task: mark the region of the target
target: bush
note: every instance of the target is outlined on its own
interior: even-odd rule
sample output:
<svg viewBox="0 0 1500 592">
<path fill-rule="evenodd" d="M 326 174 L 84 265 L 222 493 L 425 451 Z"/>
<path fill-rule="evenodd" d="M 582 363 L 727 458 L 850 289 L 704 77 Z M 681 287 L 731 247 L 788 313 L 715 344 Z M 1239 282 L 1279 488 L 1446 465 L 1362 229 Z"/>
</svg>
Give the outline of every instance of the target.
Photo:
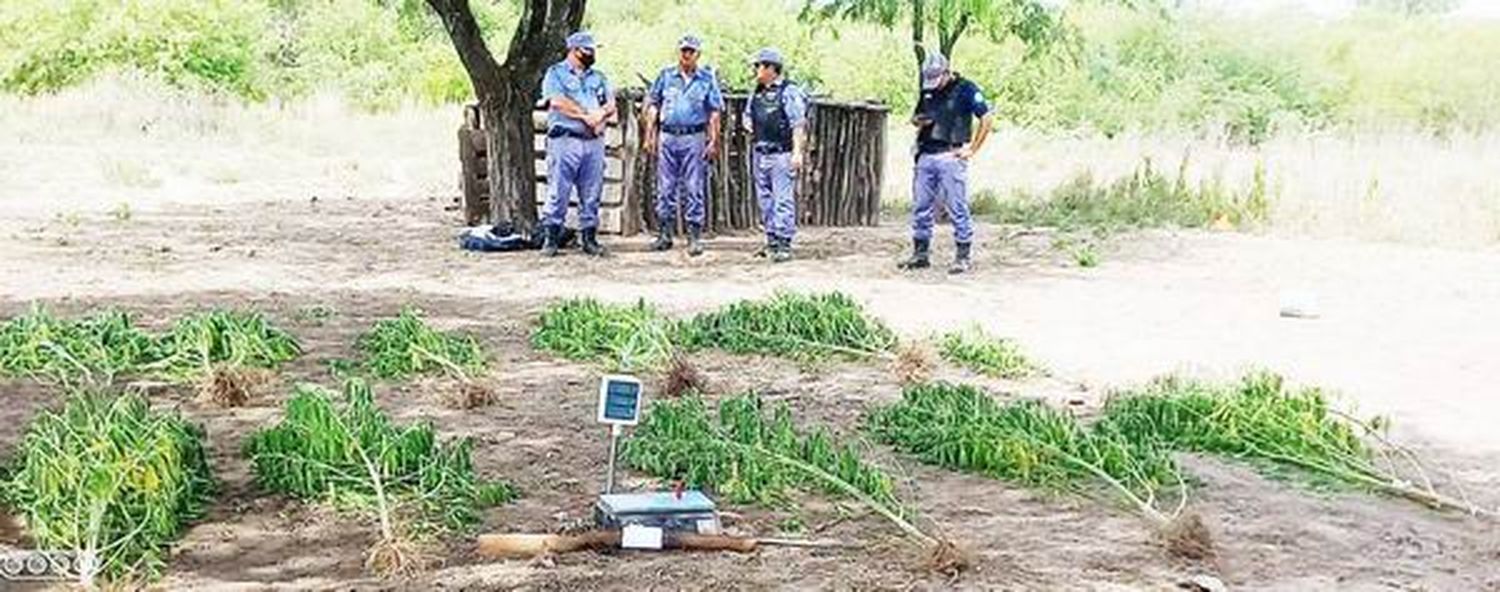
<svg viewBox="0 0 1500 592">
<path fill-rule="evenodd" d="M 273 326 L 259 313 L 221 310 L 191 315 L 178 320 L 169 332 L 161 337 L 158 344 L 160 360 L 152 363 L 162 373 L 182 381 L 204 377 L 216 364 L 239 368 L 274 368 L 293 359 L 300 354 L 300 346 L 291 335 Z"/>
<path fill-rule="evenodd" d="M 152 412 L 143 397 L 85 393 L 73 395 L 60 412 L 44 412 L 31 423 L 19 445 L 2 487 L 7 503 L 25 517 L 28 531 L 40 549 L 95 553 L 100 575 L 111 580 L 157 576 L 167 560 L 169 545 L 181 534 L 186 524 L 202 515 L 214 484 L 203 445 L 204 431 L 173 413 Z"/>
<path fill-rule="evenodd" d="M 1197 229 L 1221 222 L 1236 227 L 1250 227 L 1268 220 L 1269 205 L 1264 171 L 1258 168 L 1254 184 L 1241 192 L 1227 189 L 1215 181 L 1206 181 L 1191 187 L 1186 178 L 1186 159 L 1175 177 L 1171 177 L 1159 172 L 1148 159 L 1131 174 L 1106 185 L 1096 183 L 1090 176 L 1084 175 L 1056 188 L 1047 199 L 1024 198 L 1003 203 L 992 219 L 1004 223 L 1053 227 L 1065 230 L 1085 228 L 1107 231 L 1168 226 Z"/>
</svg>

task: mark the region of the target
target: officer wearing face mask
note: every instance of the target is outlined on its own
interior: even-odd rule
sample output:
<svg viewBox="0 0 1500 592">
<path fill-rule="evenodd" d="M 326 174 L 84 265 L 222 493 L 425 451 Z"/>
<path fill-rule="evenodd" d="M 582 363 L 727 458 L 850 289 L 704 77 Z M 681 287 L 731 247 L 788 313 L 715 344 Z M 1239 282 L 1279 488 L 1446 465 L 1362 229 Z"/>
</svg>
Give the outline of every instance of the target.
<svg viewBox="0 0 1500 592">
<path fill-rule="evenodd" d="M 913 255 L 899 266 L 904 270 L 930 268 L 929 258 L 936 201 L 942 199 L 953 225 L 956 245 L 955 259 L 948 271 L 955 274 L 968 272 L 972 267 L 971 256 L 973 229 L 969 209 L 966 180 L 969 161 L 985 142 L 992 126 L 992 114 L 978 85 L 949 70 L 948 60 L 936 52 L 927 55 L 922 68 L 922 93 L 911 122 L 918 127 L 917 154 L 913 179 Z M 977 132 L 972 130 L 975 117 L 980 123 Z"/>
<path fill-rule="evenodd" d="M 589 32 L 577 32 L 567 37 L 568 57 L 547 69 L 542 83 L 542 96 L 549 103 L 547 141 L 548 194 L 542 214 L 544 238 L 543 251 L 544 256 L 556 256 L 567 209 L 575 187 L 578 195 L 581 248 L 587 255 L 604 256 L 606 251 L 597 241 L 598 213 L 602 194 L 605 150 L 603 136 L 608 121 L 616 111 L 614 92 L 603 73 L 593 69 L 597 44 Z"/>
<path fill-rule="evenodd" d="M 657 240 L 650 246 L 655 252 L 671 249 L 680 192 L 687 224 L 690 256 L 702 255 L 701 233 L 705 222 L 705 198 L 709 162 L 718 151 L 721 113 L 725 105 L 714 73 L 698 64 L 703 42 L 696 35 L 686 35 L 678 41 L 679 63 L 662 70 L 646 95 L 644 147 L 648 153 L 659 153 L 656 213 L 659 226 Z"/>
<path fill-rule="evenodd" d="M 780 53 L 772 48 L 764 48 L 755 55 L 752 62 L 756 77 L 756 89 L 745 107 L 744 124 L 752 136 L 752 177 L 755 192 L 758 198 L 767 243 L 757 256 L 769 256 L 774 263 L 791 260 L 791 246 L 796 230 L 796 204 L 794 190 L 797 172 L 802 168 L 806 132 L 806 98 L 801 89 L 787 81 L 782 75 L 784 64 Z"/>
</svg>

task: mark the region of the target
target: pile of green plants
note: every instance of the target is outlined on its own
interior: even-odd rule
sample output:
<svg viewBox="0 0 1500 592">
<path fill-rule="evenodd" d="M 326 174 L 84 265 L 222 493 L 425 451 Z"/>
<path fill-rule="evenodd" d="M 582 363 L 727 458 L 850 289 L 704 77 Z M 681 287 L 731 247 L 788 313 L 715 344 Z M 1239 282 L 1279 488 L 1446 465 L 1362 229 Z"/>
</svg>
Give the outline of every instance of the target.
<svg viewBox="0 0 1500 592">
<path fill-rule="evenodd" d="M 866 313 L 861 305 L 851 297 L 839 292 L 816 294 L 780 292 L 767 299 L 738 301 L 715 311 L 698 315 L 683 325 L 681 340 L 683 346 L 689 348 L 716 348 L 731 352 L 775 355 L 801 359 L 819 359 L 831 356 L 864 357 L 889 354 L 897 342 L 896 335 L 878 319 Z"/>
<path fill-rule="evenodd" d="M 756 503 L 773 506 L 789 506 L 793 491 L 819 492 L 852 498 L 893 523 L 913 539 L 938 548 L 944 542 L 922 532 L 909 521 L 911 512 L 897 497 L 893 480 L 885 470 L 865 459 L 853 443 L 842 441 L 821 427 L 810 430 L 797 429 L 789 409 L 782 403 L 769 410 L 755 394 L 744 394 L 722 401 L 715 415 L 698 396 L 655 402 L 624 448 L 624 459 L 631 467 L 662 479 L 680 481 L 691 487 L 711 489 L 734 503 Z"/>
<path fill-rule="evenodd" d="M 614 370 L 659 369 L 672 359 L 675 323 L 660 314 L 643 300 L 631 305 L 607 304 L 591 298 L 577 298 L 563 301 L 543 311 L 531 341 L 535 347 L 574 360 L 598 362 Z"/>
<path fill-rule="evenodd" d="M 145 366 L 178 382 L 202 378 L 216 365 L 243 368 L 274 368 L 300 355 L 300 346 L 291 335 L 267 322 L 261 314 L 252 312 L 217 310 L 187 316 L 177 321 L 169 331 L 157 340 L 158 359 Z"/>
<path fill-rule="evenodd" d="M 827 493 L 844 494 L 843 485 L 848 485 L 869 496 L 896 506 L 891 478 L 878 467 L 863 460 L 854 445 L 840 442 L 820 427 L 806 434 L 795 426 L 789 409 L 784 404 L 768 409 L 757 395 L 747 393 L 723 401 L 714 415 L 700 397 L 656 401 L 625 447 L 624 458 L 634 468 L 665 479 L 679 479 L 689 486 L 710 488 L 736 503 L 784 504 L 790 492 L 810 487 Z M 839 483 L 819 478 L 821 472 L 836 478 Z"/>
<path fill-rule="evenodd" d="M 254 433 L 243 450 L 252 463 L 257 482 L 268 490 L 308 501 L 331 501 L 338 507 L 373 513 L 381 522 L 383 539 L 392 541 L 405 534 L 397 531 L 397 521 L 407 517 L 417 526 L 441 529 L 465 529 L 478 523 L 480 509 L 507 502 L 515 493 L 505 482 L 486 482 L 475 475 L 471 459 L 472 440 L 464 439 L 447 443 L 439 442 L 432 425 L 397 426 L 375 403 L 371 388 L 359 379 L 348 380 L 341 396 L 313 385 L 299 385 L 287 403 L 283 419 L 275 426 Z"/>
<path fill-rule="evenodd" d="M 0 324 L 0 374 L 32 377 L 52 382 L 106 385 L 121 375 L 154 377 L 180 383 L 201 379 L 214 366 L 273 368 L 296 357 L 301 351 L 294 337 L 270 325 L 259 313 L 235 311 L 215 311 L 190 315 L 178 320 L 168 332 L 157 336 L 139 329 L 129 314 L 111 309 L 76 319 L 61 318 L 40 307 Z"/>
<path fill-rule="evenodd" d="M 1024 355 L 1016 343 L 1010 340 L 993 337 L 976 326 L 962 331 L 955 331 L 944 334 L 939 342 L 940 355 L 943 359 L 978 373 L 997 378 L 1012 379 L 1024 378 L 1038 373 L 1041 369 Z"/>
<path fill-rule="evenodd" d="M 356 348 L 363 357 L 362 366 L 372 376 L 388 379 L 400 379 L 416 375 L 438 372 L 450 374 L 461 380 L 467 380 L 482 373 L 487 365 L 487 357 L 479 343 L 473 336 L 439 331 L 428 325 L 417 310 L 407 307 L 396 318 L 377 321 L 369 331 L 358 338 Z"/>
<path fill-rule="evenodd" d="M 25 519 L 27 529 L 37 548 L 93 554 L 97 559 L 97 577 L 110 580 L 155 577 L 167 561 L 169 545 L 180 536 L 187 523 L 201 516 L 215 485 L 203 446 L 204 432 L 175 413 L 152 411 L 140 396 L 80 392 L 71 396 L 61 411 L 44 411 L 31 423 L 13 455 L 0 484 L 5 503 Z"/>
<path fill-rule="evenodd" d="M 1390 443 L 1383 435 L 1385 424 L 1380 418 L 1366 422 L 1332 409 L 1325 394 L 1317 388 L 1290 389 L 1280 375 L 1260 372 L 1246 375 L 1237 383 L 1217 384 L 1171 377 L 1157 380 L 1141 388 L 1117 394 L 1106 404 L 1098 424 L 1132 439 L 1180 451 L 1219 455 L 1252 461 L 1264 468 L 1278 470 L 1289 468 L 1342 483 L 1389 492 L 1439 506 L 1473 508 L 1469 502 L 1451 499 L 1437 491 L 1419 460 L 1412 453 Z"/>
<path fill-rule="evenodd" d="M 971 386 L 938 382 L 908 387 L 899 402 L 878 409 L 867 417 L 867 427 L 880 440 L 931 464 L 974 472 L 1030 486 L 1056 490 L 1084 491 L 1103 482 L 1148 516 L 1165 520 L 1165 516 L 1156 509 L 1159 491 L 1183 484 L 1183 478 L 1168 448 L 1149 440 L 1134 439 L 1119 430 L 1085 426 L 1073 417 L 1033 400 L 1001 404 L 984 391 Z"/>
<path fill-rule="evenodd" d="M 113 310 L 96 313 L 76 320 L 59 318 L 44 308 L 35 307 L 27 313 L 7 320 L 0 326 L 0 373 L 10 376 L 22 376 L 60 383 L 108 383 L 117 375 L 133 372 L 142 365 L 158 357 L 156 339 L 136 327 L 128 313 Z"/>
</svg>

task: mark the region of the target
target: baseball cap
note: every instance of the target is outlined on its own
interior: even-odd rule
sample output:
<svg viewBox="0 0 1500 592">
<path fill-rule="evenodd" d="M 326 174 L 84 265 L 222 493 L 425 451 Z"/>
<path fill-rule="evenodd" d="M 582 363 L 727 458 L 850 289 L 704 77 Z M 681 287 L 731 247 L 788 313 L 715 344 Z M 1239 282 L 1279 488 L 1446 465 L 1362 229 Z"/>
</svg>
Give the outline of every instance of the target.
<svg viewBox="0 0 1500 592">
<path fill-rule="evenodd" d="M 678 49 L 691 49 L 695 51 L 700 51 L 702 46 L 702 40 L 697 35 L 687 34 L 681 38 L 678 45 Z"/>
<path fill-rule="evenodd" d="M 567 50 L 578 49 L 595 50 L 598 46 L 591 33 L 584 31 L 579 31 L 568 36 L 566 40 Z"/>
<path fill-rule="evenodd" d="M 766 63 L 784 65 L 780 52 L 776 48 L 767 47 L 759 50 L 753 57 L 751 64 Z"/>
<path fill-rule="evenodd" d="M 923 90 L 931 90 L 937 88 L 942 79 L 943 75 L 949 71 L 949 65 L 948 60 L 940 53 L 936 52 L 932 52 L 927 54 L 921 68 L 922 86 Z"/>
</svg>

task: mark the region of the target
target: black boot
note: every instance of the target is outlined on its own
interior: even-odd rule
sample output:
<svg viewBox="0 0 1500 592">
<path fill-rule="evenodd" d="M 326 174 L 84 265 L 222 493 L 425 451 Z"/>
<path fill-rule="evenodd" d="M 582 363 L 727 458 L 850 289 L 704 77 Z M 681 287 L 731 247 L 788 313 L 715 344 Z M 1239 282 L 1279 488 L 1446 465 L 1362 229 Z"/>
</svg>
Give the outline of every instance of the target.
<svg viewBox="0 0 1500 592">
<path fill-rule="evenodd" d="M 556 257 L 558 253 L 561 227 L 549 224 L 543 226 L 543 238 L 542 255 L 546 257 Z"/>
<path fill-rule="evenodd" d="M 774 235 L 768 233 L 766 236 L 766 241 L 762 247 L 755 253 L 755 257 L 763 258 L 770 257 L 775 249 L 779 239 Z"/>
<path fill-rule="evenodd" d="M 689 240 L 688 255 L 695 257 L 700 255 L 705 251 L 701 241 L 701 235 L 702 231 L 701 227 L 692 224 L 689 228 Z"/>
<path fill-rule="evenodd" d="M 966 273 L 972 269 L 971 254 L 971 243 L 956 243 L 956 255 L 953 263 L 947 271 L 951 274 L 961 274 Z"/>
<path fill-rule="evenodd" d="M 672 230 L 670 226 L 664 224 L 659 228 L 657 237 L 649 247 L 651 251 L 666 251 L 671 249 L 673 245 L 672 234 Z"/>
<path fill-rule="evenodd" d="M 924 269 L 930 267 L 930 239 L 913 239 L 913 252 L 911 257 L 899 265 L 899 269 L 908 270 Z"/>
<path fill-rule="evenodd" d="M 605 256 L 607 253 L 603 246 L 598 243 L 596 238 L 597 228 L 586 228 L 581 230 L 581 246 L 584 253 L 591 256 L 600 257 Z"/>
<path fill-rule="evenodd" d="M 771 256 L 773 262 L 778 263 L 789 261 L 792 259 L 791 246 L 791 240 L 788 238 L 778 238 L 776 242 Z"/>
</svg>

